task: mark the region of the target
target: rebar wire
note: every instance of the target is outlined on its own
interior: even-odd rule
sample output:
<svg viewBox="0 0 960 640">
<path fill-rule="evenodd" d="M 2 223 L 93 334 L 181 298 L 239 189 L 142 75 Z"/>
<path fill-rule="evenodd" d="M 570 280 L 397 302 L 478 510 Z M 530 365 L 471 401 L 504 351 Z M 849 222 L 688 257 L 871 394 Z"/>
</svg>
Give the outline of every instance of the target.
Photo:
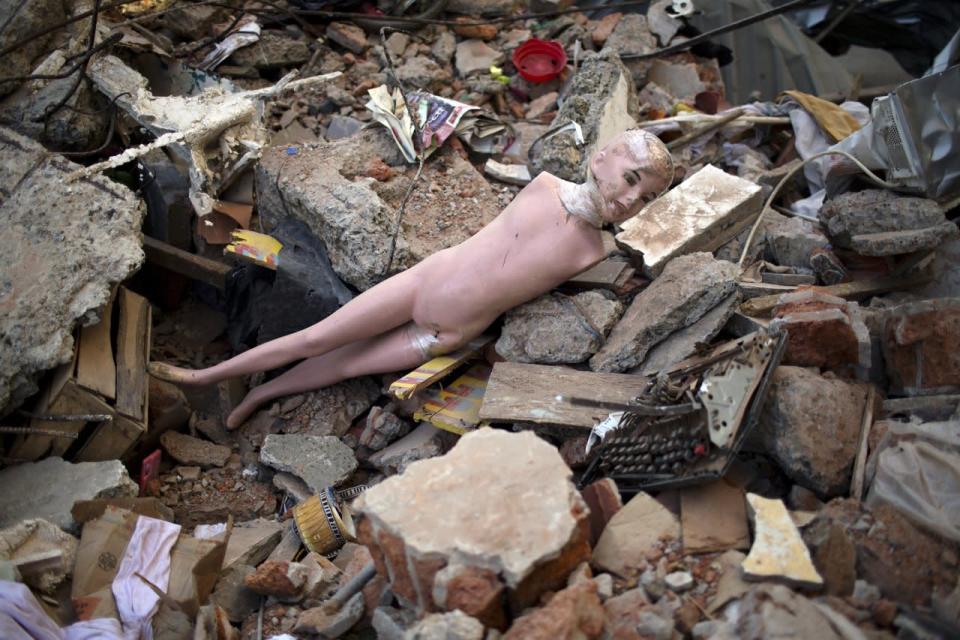
<svg viewBox="0 0 960 640">
<path fill-rule="evenodd" d="M 59 431 L 27 427 L 0 426 L 0 433 L 5 434 L 34 435 L 48 436 L 58 438 L 77 439 L 79 434 Z"/>
</svg>

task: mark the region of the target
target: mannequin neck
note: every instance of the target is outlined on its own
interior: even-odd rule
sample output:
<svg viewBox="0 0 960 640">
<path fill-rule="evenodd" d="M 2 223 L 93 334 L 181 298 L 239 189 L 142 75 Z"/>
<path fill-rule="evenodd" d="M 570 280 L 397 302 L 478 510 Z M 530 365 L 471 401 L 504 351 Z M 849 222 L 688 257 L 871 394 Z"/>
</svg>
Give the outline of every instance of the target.
<svg viewBox="0 0 960 640">
<path fill-rule="evenodd" d="M 588 175 L 587 181 L 581 185 L 560 179 L 558 193 L 560 201 L 567 213 L 583 220 L 588 224 L 598 229 L 602 228 L 604 222 L 600 214 L 603 208 L 603 201 L 592 175 Z"/>
</svg>

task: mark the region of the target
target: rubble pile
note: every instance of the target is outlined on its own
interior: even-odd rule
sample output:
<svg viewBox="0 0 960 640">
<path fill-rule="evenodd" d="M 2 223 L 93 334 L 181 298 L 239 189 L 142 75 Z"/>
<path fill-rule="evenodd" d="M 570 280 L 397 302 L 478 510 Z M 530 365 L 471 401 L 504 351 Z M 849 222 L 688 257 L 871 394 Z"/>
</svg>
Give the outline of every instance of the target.
<svg viewBox="0 0 960 640">
<path fill-rule="evenodd" d="M 144 0 L 116 3 L 26 2 L 0 8 L 0 248 L 0 636 L 252 640 L 264 638 L 511 639 L 939 638 L 960 636 L 960 243 L 956 140 L 957 42 L 918 68 L 919 46 L 877 44 L 911 63 L 893 87 L 852 86 L 841 97 L 817 90 L 851 79 L 844 44 L 877 9 L 870 2 L 800 14 L 784 3 L 657 1 L 582 7 L 558 0 L 207 3 Z M 710 32 L 718 15 L 775 11 L 729 38 Z"/>
</svg>

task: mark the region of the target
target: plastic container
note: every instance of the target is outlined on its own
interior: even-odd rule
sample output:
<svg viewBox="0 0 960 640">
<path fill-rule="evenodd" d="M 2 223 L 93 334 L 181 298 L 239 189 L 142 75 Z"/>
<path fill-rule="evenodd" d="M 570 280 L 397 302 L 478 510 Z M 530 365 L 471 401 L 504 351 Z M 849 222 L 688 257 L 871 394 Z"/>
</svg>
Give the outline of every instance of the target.
<svg viewBox="0 0 960 640">
<path fill-rule="evenodd" d="M 512 57 L 513 64 L 524 79 L 530 82 L 537 84 L 549 81 L 557 77 L 567 64 L 567 57 L 563 47 L 558 41 L 547 41 L 534 38 L 526 41 L 514 50 Z"/>
</svg>

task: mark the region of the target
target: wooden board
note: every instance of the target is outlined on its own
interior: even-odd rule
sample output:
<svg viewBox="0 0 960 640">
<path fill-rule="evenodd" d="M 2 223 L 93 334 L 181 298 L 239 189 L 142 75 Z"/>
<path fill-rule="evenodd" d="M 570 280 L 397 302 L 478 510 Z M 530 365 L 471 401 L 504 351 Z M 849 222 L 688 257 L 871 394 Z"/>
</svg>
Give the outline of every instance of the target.
<svg viewBox="0 0 960 640">
<path fill-rule="evenodd" d="M 434 358 L 390 384 L 389 392 L 399 399 L 405 399 L 410 397 L 446 376 L 465 362 L 474 357 L 494 339 L 489 336 L 483 336 L 472 341 L 463 348 L 448 354 Z"/>
<path fill-rule="evenodd" d="M 593 288 L 598 287 L 612 289 L 622 285 L 636 270 L 627 262 L 623 260 L 617 260 L 608 258 L 568 280 L 565 284 L 576 288 Z"/>
<path fill-rule="evenodd" d="M 124 455 L 140 438 L 146 430 L 145 426 L 117 413 L 108 405 L 100 399 L 88 392 L 82 390 L 84 411 L 88 413 L 97 413 L 112 414 L 115 418 L 111 421 L 100 423 L 73 458 L 75 462 L 121 459 Z"/>
<path fill-rule="evenodd" d="M 150 307 L 146 299 L 122 287 L 119 293 L 118 303 L 120 307 L 117 344 L 116 387 L 116 408 L 118 412 L 142 423 L 146 421 L 146 406 L 147 390 L 146 365 L 149 357 Z"/>
<path fill-rule="evenodd" d="M 99 323 L 81 329 L 77 356 L 76 379 L 79 385 L 97 393 L 106 398 L 112 400 L 116 397 L 116 387 L 117 375 L 111 340 L 111 322 L 113 306 L 112 298 L 101 314 L 101 319 Z"/>
<path fill-rule="evenodd" d="M 750 548 L 750 537 L 744 492 L 739 488 L 731 485 L 721 478 L 707 484 L 683 489 L 680 494 L 683 549 L 685 553 L 703 553 L 738 549 L 742 550 Z"/>
<path fill-rule="evenodd" d="M 33 461 L 49 454 L 55 439 L 53 437 L 36 434 L 18 436 L 10 450 L 9 455 L 12 459 L 27 461 Z M 67 383 L 71 379 L 75 367 L 76 355 L 75 351 L 73 360 L 57 368 L 54 373 L 50 383 L 42 392 L 40 399 L 33 410 L 40 414 L 50 414 L 49 408 L 59 397 Z M 60 430 L 70 433 L 76 433 L 82 427 L 82 423 L 78 426 L 73 423 L 55 423 L 47 421 L 32 420 L 29 427 L 50 430 Z M 57 448 L 66 447 L 74 442 L 70 439 L 64 439 Z"/>
<path fill-rule="evenodd" d="M 599 408 L 575 406 L 567 402 L 558 400 L 557 396 L 585 398 L 605 402 L 628 403 L 643 392 L 646 386 L 647 377 L 636 375 L 577 371 L 562 367 L 502 362 L 494 367 L 479 414 L 480 419 L 501 422 L 525 422 L 591 428 L 611 412 Z"/>
<path fill-rule="evenodd" d="M 865 404 L 858 441 L 857 453 L 851 478 L 850 493 L 851 498 L 857 501 L 862 499 L 864 490 L 865 474 L 865 467 L 868 455 L 869 437 L 874 421 L 874 411 L 876 399 L 876 387 L 870 385 Z"/>
<path fill-rule="evenodd" d="M 174 272 L 211 285 L 221 290 L 225 288 L 227 273 L 231 270 L 231 266 L 226 264 L 198 256 L 146 235 L 143 235 L 143 247 L 148 261 Z"/>
</svg>

